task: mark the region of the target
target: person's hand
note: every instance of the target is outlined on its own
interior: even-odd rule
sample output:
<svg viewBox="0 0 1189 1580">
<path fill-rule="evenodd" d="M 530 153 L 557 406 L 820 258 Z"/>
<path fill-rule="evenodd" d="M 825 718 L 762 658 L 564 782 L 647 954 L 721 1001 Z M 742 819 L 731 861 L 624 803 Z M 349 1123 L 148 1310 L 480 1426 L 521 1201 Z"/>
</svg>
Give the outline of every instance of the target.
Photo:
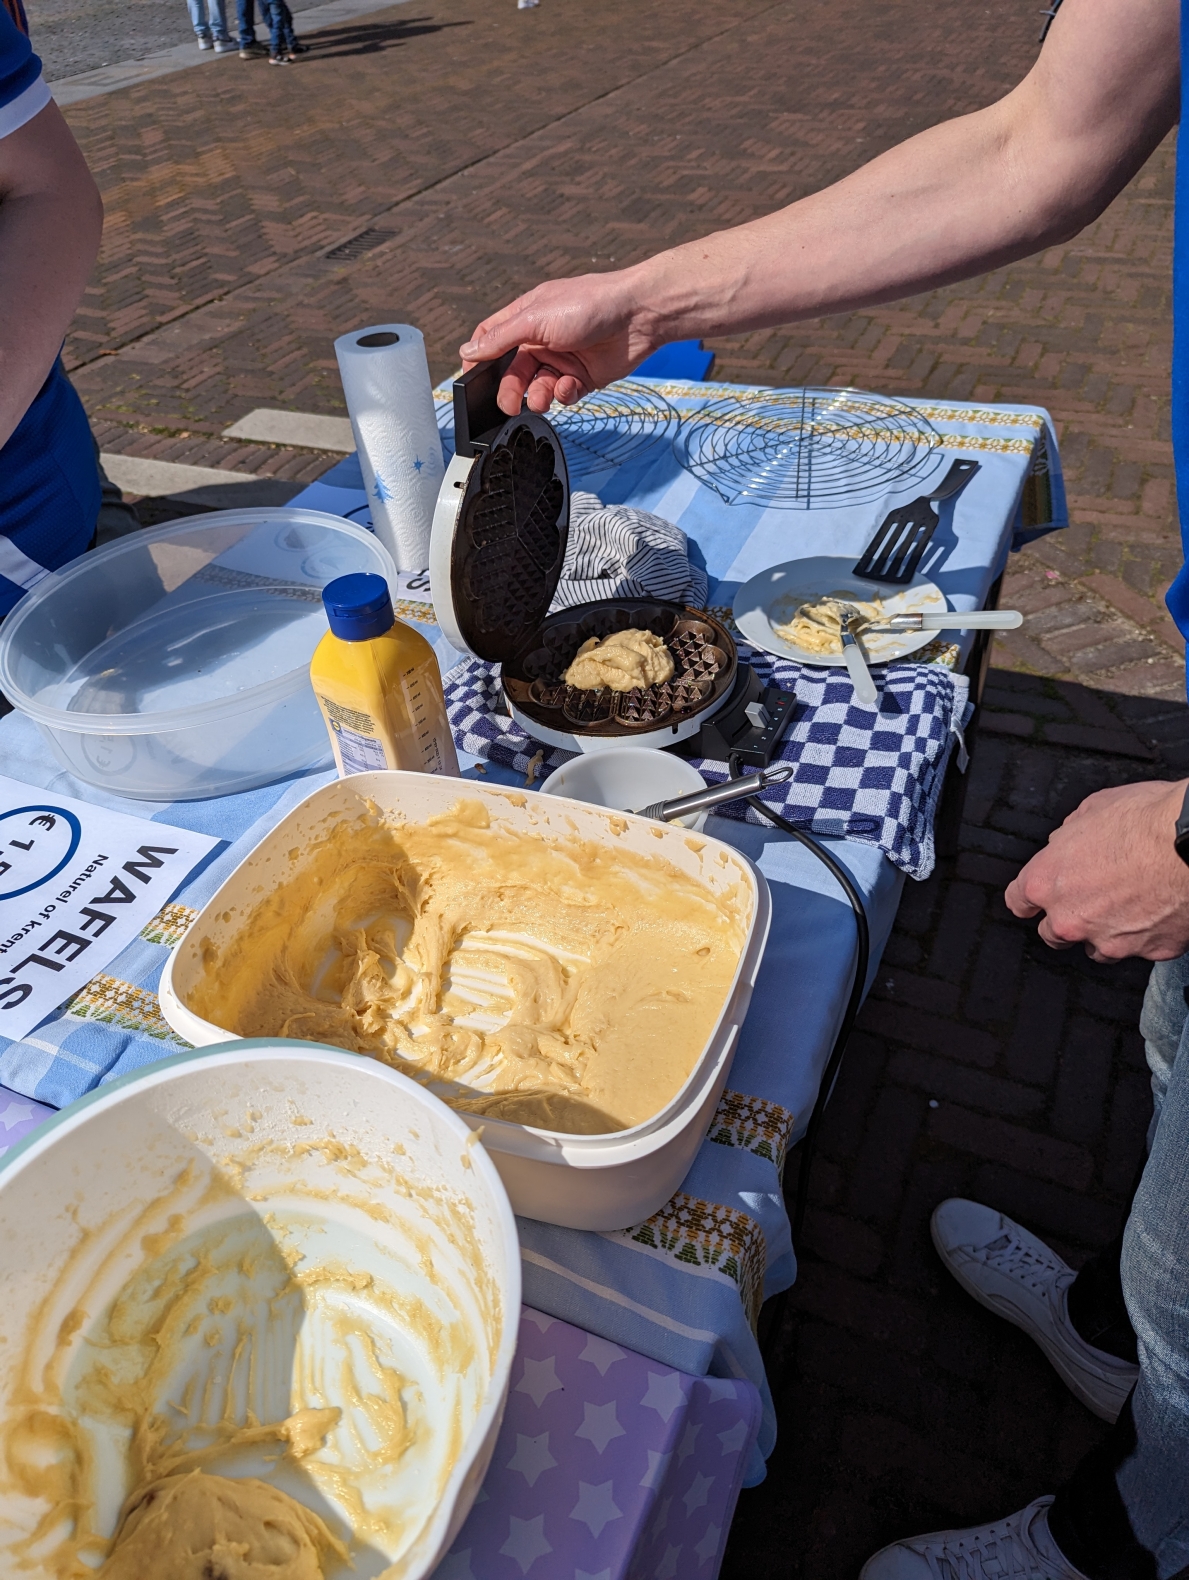
<svg viewBox="0 0 1189 1580">
<path fill-rule="evenodd" d="M 1093 793 L 1051 834 L 1048 845 L 1028 862 L 1004 893 L 1007 905 L 1017 917 L 1028 918 L 1043 913 L 1039 934 L 1050 947 L 1061 948 L 1083 941 L 1091 958 L 1104 963 L 1135 956 L 1151 960 L 1172 959 L 1189 950 L 1189 868 L 1174 851 L 1174 830 L 1187 786 L 1182 783 L 1145 782 Z"/>
<path fill-rule="evenodd" d="M 624 270 L 543 283 L 479 324 L 460 352 L 466 369 L 477 362 L 494 360 L 513 347 L 521 348 L 500 383 L 499 405 L 509 416 L 518 413 L 525 397 L 531 410 L 545 413 L 554 399 L 565 405 L 622 376 L 652 352 L 661 341 L 646 324 L 644 312 L 633 287 L 635 270 Z"/>
</svg>

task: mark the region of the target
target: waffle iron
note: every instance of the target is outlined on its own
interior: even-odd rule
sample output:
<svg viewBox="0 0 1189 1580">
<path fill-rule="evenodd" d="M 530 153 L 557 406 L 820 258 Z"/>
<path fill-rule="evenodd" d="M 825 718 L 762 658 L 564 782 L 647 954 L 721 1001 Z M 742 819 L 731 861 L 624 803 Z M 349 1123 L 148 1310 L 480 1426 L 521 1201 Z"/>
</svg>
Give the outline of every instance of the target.
<svg viewBox="0 0 1189 1580">
<path fill-rule="evenodd" d="M 738 705 L 749 669 L 738 665 L 734 640 L 714 616 L 660 600 L 610 597 L 548 614 L 562 571 L 569 529 L 569 477 L 558 433 L 544 417 L 527 411 L 508 419 L 495 402 L 499 382 L 514 353 L 495 362 L 479 364 L 454 382 L 455 454 L 445 474 L 435 510 L 430 549 L 431 592 L 440 629 L 455 648 L 501 666 L 507 711 L 527 734 L 549 746 L 585 752 L 629 744 L 660 748 L 690 739 L 730 701 Z M 666 683 L 624 693 L 578 690 L 564 684 L 564 673 L 583 642 L 633 627 L 661 636 L 674 659 L 675 675 Z"/>
</svg>

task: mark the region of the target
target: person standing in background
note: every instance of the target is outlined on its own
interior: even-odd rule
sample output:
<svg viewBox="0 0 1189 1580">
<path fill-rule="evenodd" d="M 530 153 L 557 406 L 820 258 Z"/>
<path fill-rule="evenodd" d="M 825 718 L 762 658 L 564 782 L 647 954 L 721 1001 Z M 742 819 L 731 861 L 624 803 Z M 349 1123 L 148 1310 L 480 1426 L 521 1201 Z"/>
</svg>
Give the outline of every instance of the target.
<svg viewBox="0 0 1189 1580">
<path fill-rule="evenodd" d="M 200 50 L 214 49 L 218 53 L 231 52 L 237 47 L 228 35 L 224 0 L 188 0 L 188 10 Z"/>
<path fill-rule="evenodd" d="M 1074 1394 L 1114 1427 L 1061 1486 L 984 1525 L 904 1536 L 870 1557 L 857 1580 L 1182 1580 L 1189 1575 L 1189 781 L 1152 780 L 1100 791 L 1083 801 L 1006 888 L 1005 903 L 1017 918 L 1039 917 L 1039 938 L 1056 949 L 1082 942 L 1097 962 L 1140 957 L 1154 962 L 1141 1019 L 1155 1102 L 1148 1157 L 1123 1234 L 1076 1273 L 1044 1242 L 993 1206 L 957 1197 L 940 1202 L 931 1220 L 933 1243 L 942 1262 L 972 1297 L 1034 1338 Z M 500 410 L 543 412 L 624 376 L 665 341 L 750 330 L 845 312 L 943 286 L 1065 242 L 1105 210 L 1189 108 L 1189 25 L 1181 36 L 1181 0 L 1063 0 L 1035 67 L 997 104 L 923 131 L 833 185 L 770 215 L 668 250 L 629 268 L 545 282 L 485 320 L 460 350 L 465 366 L 518 349 L 499 387 Z M 1178 151 L 1171 429 L 1186 562 L 1165 597 L 1182 634 L 1189 634 L 1189 136 L 1183 129 Z M 1024 1441 L 1038 1429 L 1047 1401 L 1005 1362 L 1004 1382 L 1021 1408 L 1011 1427 Z"/>
<path fill-rule="evenodd" d="M 256 39 L 255 0 L 237 0 L 238 50 L 241 59 L 250 60 L 264 53 L 267 47 Z M 262 12 L 266 18 L 266 0 L 262 0 Z"/>
<path fill-rule="evenodd" d="M 300 44 L 294 30 L 292 13 L 286 0 L 261 0 L 262 12 L 270 31 L 270 49 L 269 62 L 273 65 L 291 63 L 298 54 L 307 52 L 308 46 Z"/>
</svg>

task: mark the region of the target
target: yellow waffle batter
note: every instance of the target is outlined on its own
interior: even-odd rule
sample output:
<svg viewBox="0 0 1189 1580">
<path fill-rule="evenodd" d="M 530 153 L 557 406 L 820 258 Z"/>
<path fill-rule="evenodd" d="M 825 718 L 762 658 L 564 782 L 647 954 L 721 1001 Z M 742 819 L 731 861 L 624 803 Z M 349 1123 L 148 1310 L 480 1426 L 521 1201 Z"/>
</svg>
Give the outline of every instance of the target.
<svg viewBox="0 0 1189 1580">
<path fill-rule="evenodd" d="M 736 891 L 721 897 L 665 860 L 578 837 L 556 840 L 492 825 L 482 802 L 464 801 L 422 824 L 396 824 L 375 816 L 340 825 L 295 859 L 293 876 L 265 898 L 226 946 L 204 944 L 206 973 L 188 1001 L 198 1015 L 245 1036 L 284 1036 L 326 1042 L 374 1057 L 427 1081 L 456 1107 L 553 1130 L 594 1134 L 630 1127 L 651 1118 L 677 1094 L 700 1055 L 725 1001 L 744 945 L 744 916 Z"/>
<path fill-rule="evenodd" d="M 567 684 L 581 690 L 609 689 L 619 693 L 660 684 L 671 679 L 675 671 L 673 658 L 662 639 L 650 632 L 630 628 L 613 634 L 601 640 L 591 637 L 579 649 L 564 677 Z"/>
<path fill-rule="evenodd" d="M 231 1478 L 197 1472 L 163 1478 L 140 1489 L 130 1498 L 112 1554 L 99 1573 L 99 1580 L 225 1580 L 324 1580 L 326 1558 L 331 1556 L 345 1563 L 349 1554 L 316 1514 L 276 1487 L 255 1478 Z"/>
<path fill-rule="evenodd" d="M 867 626 L 882 622 L 886 614 L 883 599 L 864 601 L 844 592 L 838 592 L 797 606 L 790 620 L 782 623 L 772 622 L 774 634 L 805 652 L 823 655 L 838 655 L 842 653 L 841 614 L 844 604 L 857 610 L 860 618 L 851 625 L 852 633 L 860 635 Z"/>
</svg>

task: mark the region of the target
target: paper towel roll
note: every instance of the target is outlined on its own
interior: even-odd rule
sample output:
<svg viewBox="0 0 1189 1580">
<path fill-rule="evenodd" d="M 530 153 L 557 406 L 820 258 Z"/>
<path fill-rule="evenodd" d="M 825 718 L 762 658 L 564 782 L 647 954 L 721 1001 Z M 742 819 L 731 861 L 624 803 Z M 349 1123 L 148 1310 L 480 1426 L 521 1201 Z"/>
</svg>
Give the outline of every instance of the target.
<svg viewBox="0 0 1189 1580">
<path fill-rule="evenodd" d="M 335 350 L 376 534 L 393 556 L 399 571 L 422 571 L 428 566 L 430 534 L 436 500 L 444 472 L 442 447 L 436 422 L 424 340 L 420 331 L 408 324 L 384 324 L 356 330 L 335 340 Z"/>
</svg>

